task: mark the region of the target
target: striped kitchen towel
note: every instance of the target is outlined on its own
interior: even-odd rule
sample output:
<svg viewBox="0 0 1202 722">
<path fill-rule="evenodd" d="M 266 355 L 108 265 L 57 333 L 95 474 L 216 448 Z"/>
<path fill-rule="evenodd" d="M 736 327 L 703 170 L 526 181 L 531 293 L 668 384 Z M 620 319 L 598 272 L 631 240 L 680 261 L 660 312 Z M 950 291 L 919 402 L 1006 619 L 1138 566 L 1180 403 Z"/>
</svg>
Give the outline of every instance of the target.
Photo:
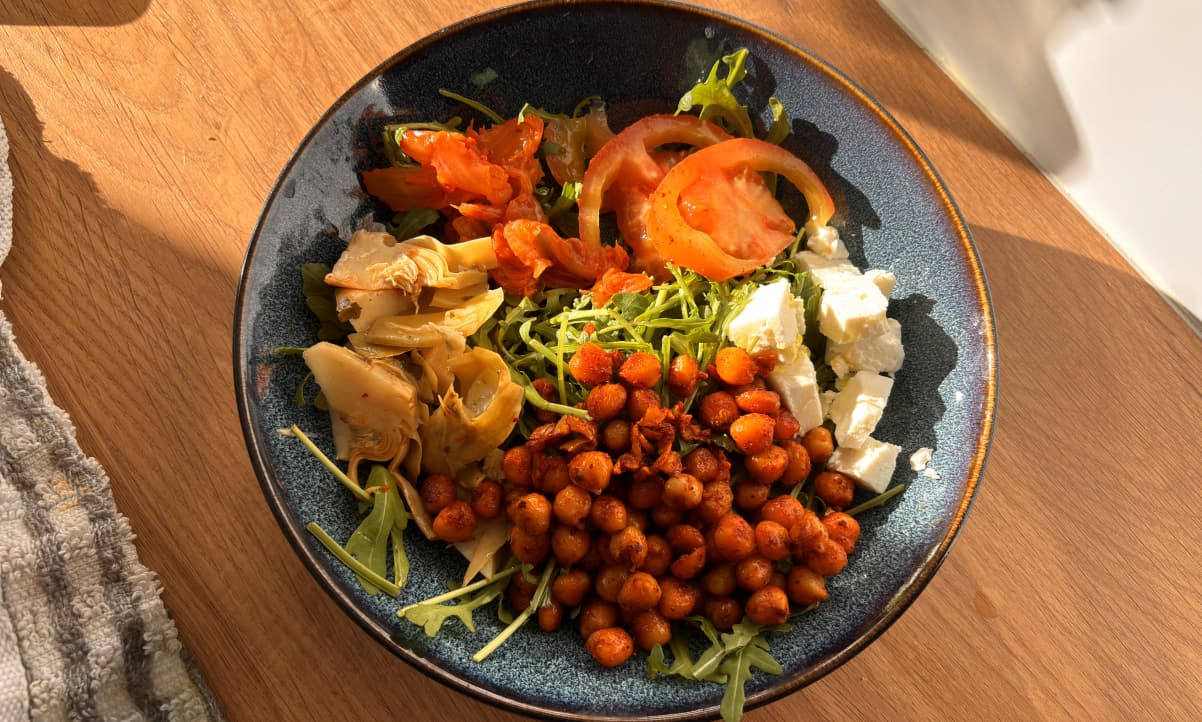
<svg viewBox="0 0 1202 722">
<path fill-rule="evenodd" d="M 17 349 L 9 323 L 0 313 L 0 720 L 220 720 L 223 714 L 183 648 L 160 599 L 157 578 L 137 560 L 129 523 L 115 508 L 104 470 L 78 447 L 69 418 L 50 399 L 40 372 Z M 0 264 L 12 243 L 12 178 L 8 169 L 8 140 L 0 123 Z"/>
</svg>

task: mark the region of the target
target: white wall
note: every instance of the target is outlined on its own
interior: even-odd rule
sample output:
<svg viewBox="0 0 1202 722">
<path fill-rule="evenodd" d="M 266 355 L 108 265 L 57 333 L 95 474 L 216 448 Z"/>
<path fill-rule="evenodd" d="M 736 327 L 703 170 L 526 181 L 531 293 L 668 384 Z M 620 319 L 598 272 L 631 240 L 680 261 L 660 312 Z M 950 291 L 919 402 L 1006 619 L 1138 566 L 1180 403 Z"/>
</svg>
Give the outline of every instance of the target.
<svg viewBox="0 0 1202 722">
<path fill-rule="evenodd" d="M 1202 0 L 878 0 L 1064 191 L 1161 292 L 1199 318 L 1202 312 Z"/>
</svg>

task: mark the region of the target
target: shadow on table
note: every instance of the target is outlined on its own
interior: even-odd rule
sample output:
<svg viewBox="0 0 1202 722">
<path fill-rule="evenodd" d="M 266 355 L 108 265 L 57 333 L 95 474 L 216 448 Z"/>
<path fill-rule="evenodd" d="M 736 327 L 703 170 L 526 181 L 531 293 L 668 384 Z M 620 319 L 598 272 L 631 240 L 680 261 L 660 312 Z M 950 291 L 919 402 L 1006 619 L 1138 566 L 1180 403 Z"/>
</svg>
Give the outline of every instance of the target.
<svg viewBox="0 0 1202 722">
<path fill-rule="evenodd" d="M 97 3 L 78 0 L 16 0 L 0 7 L 0 25 L 75 26 L 116 26 L 134 21 L 146 11 L 152 0 L 109 0 Z"/>
</svg>

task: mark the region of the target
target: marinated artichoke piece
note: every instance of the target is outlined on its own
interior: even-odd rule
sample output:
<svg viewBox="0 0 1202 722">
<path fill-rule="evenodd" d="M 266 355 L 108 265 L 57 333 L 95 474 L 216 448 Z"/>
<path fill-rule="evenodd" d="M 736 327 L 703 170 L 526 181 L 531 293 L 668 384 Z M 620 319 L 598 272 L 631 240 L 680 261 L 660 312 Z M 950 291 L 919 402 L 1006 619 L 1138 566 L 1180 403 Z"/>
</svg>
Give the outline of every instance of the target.
<svg viewBox="0 0 1202 722">
<path fill-rule="evenodd" d="M 328 285 L 361 290 L 397 290 L 414 298 L 424 288 L 457 289 L 486 285 L 488 281 L 487 271 L 498 264 L 489 237 L 451 245 L 444 244 L 429 236 L 420 236 L 400 243 L 388 233 L 360 230 L 354 233 L 348 246 L 325 279 Z"/>
<path fill-rule="evenodd" d="M 449 361 L 454 383 L 441 398 L 441 403 L 420 430 L 423 445 L 422 468 L 428 472 L 439 472 L 454 475 L 466 465 L 481 460 L 509 436 L 519 417 L 524 396 L 523 388 L 512 381 L 508 368 L 499 355 L 487 349 L 475 348 Z"/>
<path fill-rule="evenodd" d="M 337 451 L 348 460 L 348 475 L 357 481 L 357 467 L 360 460 L 387 462 L 389 471 L 395 472 L 419 437 L 418 430 L 427 415 L 426 407 L 418 402 L 415 384 L 403 371 L 387 362 L 366 360 L 347 348 L 326 342 L 320 342 L 306 350 L 303 356 L 329 404 L 337 443 L 344 448 Z"/>
<path fill-rule="evenodd" d="M 335 307 L 340 321 L 349 322 L 357 332 L 366 331 L 378 318 L 413 313 L 418 309 L 412 298 L 398 290 L 368 290 L 335 288 Z"/>
<path fill-rule="evenodd" d="M 371 345 L 407 349 L 432 347 L 443 342 L 444 329 L 451 329 L 466 337 L 478 330 L 496 311 L 504 300 L 504 292 L 500 289 L 493 289 L 477 295 L 458 308 L 405 315 L 387 316 L 376 319 L 368 331 L 361 332 L 359 342 Z"/>
</svg>

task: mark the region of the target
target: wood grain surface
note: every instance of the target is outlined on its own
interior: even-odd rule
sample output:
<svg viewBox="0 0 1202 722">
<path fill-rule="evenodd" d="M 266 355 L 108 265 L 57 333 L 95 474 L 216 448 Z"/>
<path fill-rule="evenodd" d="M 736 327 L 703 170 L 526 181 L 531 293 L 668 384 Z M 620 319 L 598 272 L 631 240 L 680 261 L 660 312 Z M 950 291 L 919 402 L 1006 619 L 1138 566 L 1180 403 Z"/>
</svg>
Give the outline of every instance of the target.
<svg viewBox="0 0 1202 722">
<path fill-rule="evenodd" d="M 131 520 L 142 560 L 162 577 L 166 603 L 215 692 L 234 720 L 515 720 L 429 680 L 386 652 L 343 615 L 296 559 L 263 500 L 245 452 L 231 387 L 231 316 L 243 252 L 266 192 L 299 139 L 345 88 L 396 50 L 442 26 L 495 6 L 493 0 L 364 2 L 360 0 L 0 0 L 0 114 L 10 135 L 15 183 L 15 247 L 1 272 L 4 306 L 24 351 L 43 369 L 54 397 L 75 419 L 81 444 L 109 470 L 117 505 Z M 817 684 L 747 715 L 749 720 L 840 719 L 1181 719 L 1202 716 L 1202 579 L 1198 572 L 1202 542 L 1202 343 L 1106 241 L 873 2 L 867 0 L 707 0 L 703 4 L 743 16 L 801 43 L 850 74 L 897 116 L 942 173 L 976 237 L 996 305 L 1002 369 L 997 431 L 986 477 L 960 539 L 939 574 L 910 610 L 870 648 Z M 1154 189 L 1138 189 L 1150 213 L 1191 212 L 1156 206 Z M 374 683 L 350 680 L 365 669 Z"/>
</svg>

